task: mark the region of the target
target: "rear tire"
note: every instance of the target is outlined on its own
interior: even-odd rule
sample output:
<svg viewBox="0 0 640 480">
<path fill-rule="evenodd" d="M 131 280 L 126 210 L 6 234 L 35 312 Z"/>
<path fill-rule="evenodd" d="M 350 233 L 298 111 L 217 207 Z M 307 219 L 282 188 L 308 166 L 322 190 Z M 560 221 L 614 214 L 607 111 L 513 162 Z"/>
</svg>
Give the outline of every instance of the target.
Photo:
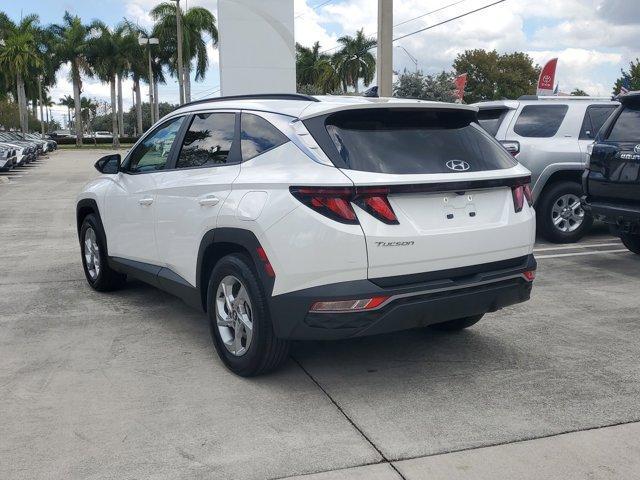
<svg viewBox="0 0 640 480">
<path fill-rule="evenodd" d="M 590 230 L 593 223 L 593 217 L 582 207 L 580 198 L 583 194 L 581 185 L 572 181 L 563 181 L 552 184 L 544 190 L 541 197 L 536 206 L 537 229 L 545 239 L 553 243 L 573 243 L 578 241 Z"/>
<path fill-rule="evenodd" d="M 82 262 L 84 271 L 87 281 L 92 288 L 100 292 L 112 291 L 120 288 L 126 283 L 126 276 L 115 271 L 108 266 L 108 260 L 105 237 L 101 224 L 94 214 L 89 214 L 83 220 L 80 231 L 80 241 Z"/>
<path fill-rule="evenodd" d="M 640 235 L 623 234 L 621 237 L 622 242 L 625 246 L 627 248 L 632 252 L 636 254 L 640 255 Z"/>
<path fill-rule="evenodd" d="M 275 336 L 264 289 L 249 257 L 242 254 L 231 254 L 222 258 L 213 269 L 208 286 L 207 299 L 207 309 L 213 342 L 218 355 L 227 368 L 238 375 L 246 377 L 261 375 L 276 369 L 288 358 L 290 343 Z"/>
<path fill-rule="evenodd" d="M 436 330 L 448 332 L 453 332 L 462 330 L 470 327 L 476 324 L 483 318 L 484 314 L 474 316 L 461 318 L 431 325 L 428 327 Z"/>
</svg>

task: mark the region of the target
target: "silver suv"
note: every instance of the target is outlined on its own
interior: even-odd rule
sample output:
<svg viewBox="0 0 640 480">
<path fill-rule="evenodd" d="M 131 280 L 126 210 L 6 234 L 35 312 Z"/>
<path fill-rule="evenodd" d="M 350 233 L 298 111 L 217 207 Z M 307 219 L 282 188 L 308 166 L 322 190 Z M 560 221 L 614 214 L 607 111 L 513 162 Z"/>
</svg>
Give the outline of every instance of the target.
<svg viewBox="0 0 640 480">
<path fill-rule="evenodd" d="M 537 213 L 538 230 L 546 240 L 556 243 L 568 243 L 578 241 L 591 227 L 593 220 L 583 208 L 580 200 L 582 193 L 581 178 L 588 156 L 587 149 L 593 142 L 598 131 L 619 104 L 607 97 L 548 97 L 524 96 L 517 100 L 506 100 L 477 103 L 479 122 L 484 129 L 496 137 L 517 160 L 531 171 L 534 201 Z"/>
</svg>

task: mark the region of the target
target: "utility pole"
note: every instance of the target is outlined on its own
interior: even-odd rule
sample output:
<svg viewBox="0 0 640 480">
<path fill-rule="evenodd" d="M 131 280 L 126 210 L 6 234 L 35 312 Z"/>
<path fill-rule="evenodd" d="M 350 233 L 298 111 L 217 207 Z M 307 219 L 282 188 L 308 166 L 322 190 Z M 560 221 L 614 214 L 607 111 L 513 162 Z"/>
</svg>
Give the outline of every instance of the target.
<svg viewBox="0 0 640 480">
<path fill-rule="evenodd" d="M 378 95 L 381 97 L 391 97 L 392 95 L 393 41 L 393 0 L 378 0 L 378 25 L 377 48 L 377 69 Z"/>
<path fill-rule="evenodd" d="M 180 94 L 180 105 L 185 104 L 184 79 L 183 56 L 183 44 L 182 21 L 181 11 L 180 4 L 180 0 L 176 0 L 176 12 L 177 34 L 177 50 L 178 78 Z"/>
</svg>

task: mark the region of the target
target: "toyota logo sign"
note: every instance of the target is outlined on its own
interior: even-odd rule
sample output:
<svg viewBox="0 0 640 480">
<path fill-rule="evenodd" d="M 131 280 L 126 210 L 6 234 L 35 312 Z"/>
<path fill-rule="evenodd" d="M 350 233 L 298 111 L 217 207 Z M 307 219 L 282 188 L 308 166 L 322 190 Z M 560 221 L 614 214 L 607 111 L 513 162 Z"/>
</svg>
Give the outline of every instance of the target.
<svg viewBox="0 0 640 480">
<path fill-rule="evenodd" d="M 634 153 L 639 154 L 640 154 L 640 144 L 634 147 Z"/>
<path fill-rule="evenodd" d="M 461 160 L 448 160 L 450 161 L 446 162 L 446 167 L 450 169 L 451 170 L 460 172 L 462 171 L 466 171 L 470 169 L 470 165 L 465 161 Z"/>
</svg>

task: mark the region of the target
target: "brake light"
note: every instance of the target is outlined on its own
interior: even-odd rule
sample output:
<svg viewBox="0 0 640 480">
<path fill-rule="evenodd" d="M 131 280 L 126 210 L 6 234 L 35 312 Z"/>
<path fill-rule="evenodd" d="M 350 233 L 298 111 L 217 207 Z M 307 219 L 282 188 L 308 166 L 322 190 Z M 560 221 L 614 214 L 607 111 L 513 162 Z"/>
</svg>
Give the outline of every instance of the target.
<svg viewBox="0 0 640 480">
<path fill-rule="evenodd" d="M 365 311 L 374 309 L 383 304 L 390 296 L 376 296 L 371 298 L 347 300 L 327 301 L 320 301 L 313 303 L 310 309 L 310 313 L 343 313 Z"/>
<path fill-rule="evenodd" d="M 359 188 L 356 192 L 356 198 L 354 201 L 358 206 L 379 220 L 387 224 L 399 224 L 395 213 L 388 200 L 389 188 Z"/>
<path fill-rule="evenodd" d="M 530 207 L 533 205 L 533 198 L 531 189 L 529 184 L 512 187 L 512 192 L 514 207 L 516 213 L 521 212 L 523 210 L 525 199 Z"/>
<path fill-rule="evenodd" d="M 327 217 L 342 223 L 351 224 L 358 224 L 356 215 L 350 203 L 354 192 L 351 188 L 333 187 L 291 187 L 290 190 L 295 197 L 304 204 L 319 213 Z"/>
</svg>

